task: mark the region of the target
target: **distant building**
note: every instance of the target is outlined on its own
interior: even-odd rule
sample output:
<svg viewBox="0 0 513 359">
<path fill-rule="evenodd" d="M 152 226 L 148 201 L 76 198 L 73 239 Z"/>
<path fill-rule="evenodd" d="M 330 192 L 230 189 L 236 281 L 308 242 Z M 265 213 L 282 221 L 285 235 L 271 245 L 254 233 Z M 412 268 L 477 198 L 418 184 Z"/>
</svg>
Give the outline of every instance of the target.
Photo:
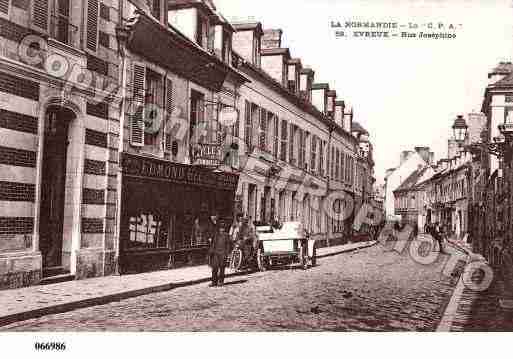
<svg viewBox="0 0 513 359">
<path fill-rule="evenodd" d="M 413 172 L 417 171 L 419 167 L 425 167 L 433 162 L 434 153 L 430 151 L 429 147 L 416 147 L 414 151 L 402 151 L 400 158 L 400 163 L 398 167 L 388 170 L 385 179 L 385 214 L 387 219 L 391 219 L 395 218 L 395 201 L 394 192 Z"/>
</svg>

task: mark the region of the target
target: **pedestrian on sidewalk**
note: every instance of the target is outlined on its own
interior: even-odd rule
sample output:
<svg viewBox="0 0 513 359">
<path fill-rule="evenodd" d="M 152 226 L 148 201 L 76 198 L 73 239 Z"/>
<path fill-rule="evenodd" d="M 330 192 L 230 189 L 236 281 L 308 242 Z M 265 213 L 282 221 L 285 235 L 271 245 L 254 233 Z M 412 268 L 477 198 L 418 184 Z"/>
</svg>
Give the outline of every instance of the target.
<svg viewBox="0 0 513 359">
<path fill-rule="evenodd" d="M 443 230 L 439 223 L 437 222 L 434 227 L 433 234 L 432 234 L 435 239 L 438 243 L 439 247 L 439 252 L 443 254 L 444 253 L 445 253 L 443 249 Z"/>
<path fill-rule="evenodd" d="M 212 269 L 212 280 L 211 287 L 224 285 L 225 269 L 227 260 L 230 250 L 230 239 L 229 235 L 226 231 L 226 222 L 222 220 L 216 220 L 216 232 L 213 236 L 209 251 L 209 263 Z"/>
</svg>

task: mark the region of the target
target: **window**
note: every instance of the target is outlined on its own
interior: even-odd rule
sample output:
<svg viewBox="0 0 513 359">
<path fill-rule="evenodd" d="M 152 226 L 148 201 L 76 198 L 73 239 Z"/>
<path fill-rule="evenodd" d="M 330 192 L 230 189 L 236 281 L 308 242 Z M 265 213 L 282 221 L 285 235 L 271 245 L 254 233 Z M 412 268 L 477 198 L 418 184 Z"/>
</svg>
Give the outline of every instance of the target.
<svg viewBox="0 0 513 359">
<path fill-rule="evenodd" d="M 346 174 L 345 160 L 346 154 L 343 152 L 342 151 L 340 158 L 341 156 L 340 172 L 341 170 L 341 180 L 342 182 L 346 182 L 347 177 Z"/>
<path fill-rule="evenodd" d="M 306 146 L 308 134 L 309 133 L 301 129 L 299 131 L 299 152 L 298 157 L 299 155 L 298 164 L 299 168 L 304 169 L 305 169 L 306 165 Z"/>
<path fill-rule="evenodd" d="M 231 47 L 232 39 L 231 34 L 228 30 L 223 30 L 222 54 L 222 60 L 226 63 L 230 63 L 231 54 L 231 50 L 232 46 Z"/>
<path fill-rule="evenodd" d="M 154 17 L 160 21 L 160 16 L 161 6 L 160 1 L 162 0 L 149 0 L 148 3 L 149 4 L 151 13 L 153 16 Z"/>
<path fill-rule="evenodd" d="M 330 164 L 330 178 L 334 178 L 334 163 L 335 151 L 334 147 L 331 147 Z"/>
<path fill-rule="evenodd" d="M 319 164 L 319 172 L 320 176 L 324 176 L 324 165 L 325 147 L 326 149 L 325 141 L 320 141 L 320 148 L 319 153 L 320 151 Z"/>
<path fill-rule="evenodd" d="M 259 128 L 259 146 L 260 150 L 265 151 L 267 151 L 267 122 L 268 124 L 267 117 L 267 111 L 261 107 L 260 111 Z"/>
<path fill-rule="evenodd" d="M 103 3 L 100 3 L 100 18 L 101 18 L 105 20 L 110 21 L 110 10 L 108 6 Z"/>
<path fill-rule="evenodd" d="M 252 145 L 252 126 L 251 109 L 251 105 L 249 101 L 245 101 L 245 120 L 244 124 L 245 129 L 244 134 L 244 140 L 248 150 L 251 149 Z"/>
<path fill-rule="evenodd" d="M 290 163 L 294 165 L 296 161 L 295 150 L 295 140 L 297 128 L 295 125 L 291 124 L 290 123 L 289 142 L 289 159 Z"/>
<path fill-rule="evenodd" d="M 110 46 L 109 34 L 108 36 L 108 34 L 102 31 L 99 31 L 99 44 L 107 48 L 111 47 Z"/>
<path fill-rule="evenodd" d="M 280 142 L 279 133 L 279 120 L 277 116 L 275 115 L 273 115 L 273 119 L 274 129 L 273 133 L 274 137 L 273 148 L 273 156 L 276 158 L 278 158 L 279 154 L 278 155 L 279 147 L 279 140 Z"/>
<path fill-rule="evenodd" d="M 340 171 L 339 173 L 340 166 L 339 168 L 340 162 L 340 153 L 339 149 L 336 149 L 335 167 L 335 176 L 336 180 L 339 180 L 340 178 Z"/>
<path fill-rule="evenodd" d="M 208 23 L 208 19 L 202 15 L 198 14 L 197 20 L 196 37 L 196 43 L 202 47 L 206 49 L 207 48 L 209 43 L 208 38 L 209 34 Z"/>
<path fill-rule="evenodd" d="M 51 23 L 52 25 L 52 36 L 60 42 L 67 44 L 71 44 L 71 31 L 75 29 L 70 23 L 70 7 L 69 0 L 56 0 L 56 11 Z"/>
<path fill-rule="evenodd" d="M 297 92 L 296 91 L 296 82 L 293 80 L 288 80 L 288 90 L 293 93 Z"/>
<path fill-rule="evenodd" d="M 288 132 L 287 134 L 288 128 L 288 124 L 286 120 L 282 120 L 281 123 L 281 143 L 280 156 L 280 160 L 285 161 L 287 161 L 287 148 Z"/>
<path fill-rule="evenodd" d="M 146 72 L 146 83 L 145 104 L 154 104 L 162 108 L 163 106 L 163 85 L 162 76 L 157 73 L 147 69 Z M 159 114 L 156 112 L 154 113 L 145 113 L 145 128 L 147 128 L 145 135 L 145 145 L 154 146 L 158 145 L 157 141 L 158 129 L 152 128 L 157 124 L 158 118 L 157 120 L 155 116 Z"/>
<path fill-rule="evenodd" d="M 192 90 L 191 95 L 190 112 L 191 110 L 190 119 L 190 130 L 189 135 L 193 143 L 200 143 L 205 135 L 204 128 L 205 115 L 204 96 L 202 93 Z"/>
<path fill-rule="evenodd" d="M 311 171 L 315 171 L 316 167 L 316 161 L 317 141 L 317 137 L 314 135 L 312 135 L 311 138 L 311 145 L 310 147 L 311 151 L 310 166 Z"/>
</svg>

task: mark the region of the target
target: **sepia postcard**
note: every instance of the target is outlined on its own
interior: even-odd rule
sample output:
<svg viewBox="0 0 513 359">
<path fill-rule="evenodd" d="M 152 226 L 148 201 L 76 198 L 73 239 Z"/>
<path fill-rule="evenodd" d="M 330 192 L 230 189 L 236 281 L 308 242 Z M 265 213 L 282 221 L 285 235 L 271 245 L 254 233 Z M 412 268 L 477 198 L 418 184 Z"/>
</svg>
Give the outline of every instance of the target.
<svg viewBox="0 0 513 359">
<path fill-rule="evenodd" d="M 513 2 L 505 0 L 0 0 L 0 348 L 2 353 L 14 355 L 21 349 L 31 355 L 98 355 L 138 357 L 175 348 L 174 355 L 205 356 L 245 355 L 329 355 L 342 342 L 348 341 L 346 355 L 378 356 L 391 343 L 368 332 L 404 333 L 421 332 L 408 343 L 421 357 L 438 346 L 418 352 L 427 332 L 440 333 L 430 339 L 435 344 L 450 332 L 463 332 L 466 350 L 476 344 L 469 332 L 512 332 L 513 326 Z M 503 338 L 489 333 L 486 340 Z"/>
</svg>

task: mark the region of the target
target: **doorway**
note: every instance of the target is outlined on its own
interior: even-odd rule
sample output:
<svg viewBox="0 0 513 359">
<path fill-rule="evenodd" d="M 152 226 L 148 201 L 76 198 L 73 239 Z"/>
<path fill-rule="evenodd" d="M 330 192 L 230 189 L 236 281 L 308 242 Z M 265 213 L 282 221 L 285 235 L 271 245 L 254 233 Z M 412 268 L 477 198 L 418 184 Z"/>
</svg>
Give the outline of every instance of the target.
<svg viewBox="0 0 513 359">
<path fill-rule="evenodd" d="M 52 275 L 53 271 L 62 268 L 64 214 L 66 179 L 68 136 L 69 123 L 74 116 L 72 112 L 61 108 L 49 108 L 45 117 L 41 187 L 41 193 L 39 227 L 39 235 L 40 249 L 42 256 L 43 275 Z"/>
</svg>

